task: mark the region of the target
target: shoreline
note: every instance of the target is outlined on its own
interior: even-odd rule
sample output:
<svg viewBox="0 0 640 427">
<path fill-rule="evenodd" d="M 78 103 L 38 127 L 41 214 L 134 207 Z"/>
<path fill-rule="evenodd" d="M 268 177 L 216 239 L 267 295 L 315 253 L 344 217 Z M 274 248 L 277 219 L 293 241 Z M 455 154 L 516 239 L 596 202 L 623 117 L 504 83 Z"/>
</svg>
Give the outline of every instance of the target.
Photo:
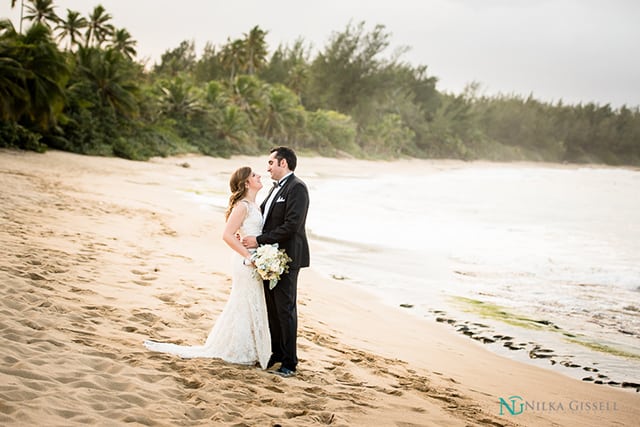
<svg viewBox="0 0 640 427">
<path fill-rule="evenodd" d="M 604 360 L 580 361 L 576 354 L 565 353 L 572 345 L 564 343 L 541 343 L 547 340 L 534 337 L 531 333 L 554 333 L 573 337 L 573 345 L 589 347 L 575 336 L 563 330 L 550 321 L 524 318 L 511 314 L 522 323 L 526 321 L 539 327 L 529 330 L 524 326 L 514 326 L 477 313 L 472 310 L 455 310 L 451 313 L 445 310 L 453 307 L 452 303 L 447 304 L 443 298 L 436 306 L 443 308 L 433 308 L 421 307 L 409 302 L 410 298 L 401 298 L 396 296 L 393 302 L 385 301 L 387 291 L 377 291 L 367 288 L 366 284 L 353 282 L 353 278 L 335 273 L 321 273 L 327 280 L 340 281 L 374 297 L 382 304 L 390 308 L 407 313 L 418 321 L 434 322 L 448 326 L 453 333 L 482 344 L 491 352 L 505 358 L 554 372 L 570 378 L 599 385 L 609 386 L 631 392 L 640 392 L 640 383 L 637 379 L 629 377 L 624 374 L 610 374 L 610 368 L 603 368 Z M 595 356 L 610 357 L 604 344 L 592 355 L 583 354 L 583 359 Z M 636 353 L 628 355 L 613 353 L 615 355 L 637 359 Z M 449 300 L 465 299 L 450 296 Z M 499 311 L 504 317 L 510 313 Z M 476 304 L 486 304 L 479 301 L 472 300 Z M 494 307 L 499 310 L 504 307 Z"/>
<path fill-rule="evenodd" d="M 584 363 L 577 361 L 575 355 L 565 355 L 558 353 L 558 349 L 553 345 L 544 345 L 536 341 L 518 338 L 518 332 L 513 334 L 497 333 L 494 326 L 485 325 L 481 317 L 479 321 L 457 319 L 440 310 L 432 310 L 436 321 L 450 326 L 459 333 L 469 338 L 491 347 L 492 351 L 509 358 L 527 363 L 532 363 L 545 369 L 550 369 L 572 378 L 598 385 L 602 385 L 629 390 L 631 392 L 640 392 L 640 384 L 633 378 L 612 378 L 601 366 L 602 361 L 595 361 Z M 548 329 L 559 328 L 552 323 L 542 320 L 542 324 Z M 499 346 L 508 350 L 511 354 L 501 353 Z M 574 341 L 578 345 L 582 345 L 582 343 Z M 638 357 L 634 355 L 622 357 Z"/>
<path fill-rule="evenodd" d="M 300 374 L 285 381 L 262 371 L 208 360 L 183 360 L 144 351 L 142 340 L 149 338 L 195 345 L 203 340 L 228 297 L 230 253 L 220 238 L 224 219 L 215 209 L 200 207 L 182 193 L 195 182 L 216 183 L 215 194 L 226 195 L 229 173 L 244 163 L 263 171 L 264 158 L 217 159 L 201 157 L 157 159 L 144 163 L 108 158 L 94 158 L 53 151 L 41 154 L 0 150 L 0 177 L 3 198 L 1 244 L 12 249 L 0 259 L 4 356 L 1 422 L 6 425 L 49 423 L 53 424 L 138 422 L 149 425 L 201 425 L 209 422 L 269 425 L 426 425 L 601 425 L 602 418 L 630 426 L 640 415 L 640 396 L 629 391 L 581 382 L 561 374 L 505 358 L 435 322 L 421 321 L 340 280 L 329 280 L 312 268 L 301 271 L 299 294 L 299 330 Z M 532 409 L 520 414 L 502 414 L 500 400 L 519 395 L 527 401 L 562 402 L 567 410 Z M 347 171 L 373 164 L 362 161 L 305 158 L 305 176 L 320 175 L 334 167 Z M 617 409 L 569 410 L 568 402 L 615 402 Z"/>
</svg>

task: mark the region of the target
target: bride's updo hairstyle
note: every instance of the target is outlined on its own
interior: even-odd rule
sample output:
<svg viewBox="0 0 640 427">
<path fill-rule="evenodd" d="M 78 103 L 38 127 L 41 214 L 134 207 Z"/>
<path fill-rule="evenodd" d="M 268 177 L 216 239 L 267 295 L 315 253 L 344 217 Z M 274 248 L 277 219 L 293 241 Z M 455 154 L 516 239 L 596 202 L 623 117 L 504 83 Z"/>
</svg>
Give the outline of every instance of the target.
<svg viewBox="0 0 640 427">
<path fill-rule="evenodd" d="M 251 177 L 252 171 L 250 167 L 246 166 L 238 169 L 231 175 L 230 184 L 231 195 L 229 199 L 228 207 L 225 213 L 225 220 L 228 218 L 233 208 L 237 202 L 243 199 L 247 192 L 247 180 Z"/>
</svg>

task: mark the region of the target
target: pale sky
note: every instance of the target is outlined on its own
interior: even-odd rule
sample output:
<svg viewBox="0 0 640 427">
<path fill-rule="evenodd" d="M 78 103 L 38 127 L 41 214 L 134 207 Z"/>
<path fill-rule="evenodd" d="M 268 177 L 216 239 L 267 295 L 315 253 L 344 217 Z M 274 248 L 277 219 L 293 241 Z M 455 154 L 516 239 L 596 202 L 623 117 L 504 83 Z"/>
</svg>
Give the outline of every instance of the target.
<svg viewBox="0 0 640 427">
<path fill-rule="evenodd" d="M 333 32 L 342 32 L 349 23 L 365 22 L 368 32 L 377 24 L 384 25 L 391 36 L 392 48 L 404 46 L 411 49 L 402 58 L 414 65 L 428 65 L 428 74 L 438 78 L 438 90 L 459 94 L 467 84 L 474 81 L 481 84 L 481 93 L 491 95 L 498 93 L 528 95 L 544 101 L 572 103 L 594 102 L 601 104 L 640 106 L 640 0 L 333 0 L 315 1 L 287 0 L 94 0 L 54 0 L 58 15 L 65 17 L 67 7 L 87 15 L 99 3 L 113 16 L 113 24 L 119 28 L 126 28 L 137 42 L 138 57 L 154 64 L 163 52 L 176 47 L 184 40 L 193 40 L 199 53 L 208 41 L 218 46 L 230 39 L 240 38 L 256 25 L 268 32 L 267 39 L 270 54 L 281 44 L 292 44 L 300 36 L 316 49 L 323 49 Z M 12 18 L 17 27 L 18 7 L 11 11 L 9 0 L 0 0 L 0 16 Z"/>
</svg>

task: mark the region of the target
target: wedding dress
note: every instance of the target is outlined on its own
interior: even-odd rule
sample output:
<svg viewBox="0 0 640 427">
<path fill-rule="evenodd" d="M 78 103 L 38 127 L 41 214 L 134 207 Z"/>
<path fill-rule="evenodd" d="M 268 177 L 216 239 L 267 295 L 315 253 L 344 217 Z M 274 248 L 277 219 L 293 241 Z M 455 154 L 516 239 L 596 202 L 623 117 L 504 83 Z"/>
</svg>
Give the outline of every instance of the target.
<svg viewBox="0 0 640 427">
<path fill-rule="evenodd" d="M 143 343 L 149 350 L 173 354 L 186 358 L 218 358 L 231 363 L 252 365 L 258 362 L 262 368 L 266 369 L 271 353 L 271 346 L 264 292 L 263 281 L 253 275 L 254 267 L 243 265 L 243 257 L 234 250 L 232 258 L 232 286 L 229 298 L 222 312 L 212 328 L 204 345 L 200 346 L 184 346 L 147 340 Z M 239 231 L 242 236 L 256 236 L 262 233 L 262 217 L 259 207 L 253 203 L 243 200 L 247 206 L 248 212 Z"/>
</svg>

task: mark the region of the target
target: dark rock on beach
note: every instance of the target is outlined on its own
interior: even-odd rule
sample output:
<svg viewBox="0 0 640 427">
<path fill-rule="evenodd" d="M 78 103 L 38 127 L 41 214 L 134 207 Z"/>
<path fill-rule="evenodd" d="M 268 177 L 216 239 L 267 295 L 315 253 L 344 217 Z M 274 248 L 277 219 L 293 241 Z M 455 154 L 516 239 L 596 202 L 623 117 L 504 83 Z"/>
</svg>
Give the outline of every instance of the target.
<svg viewBox="0 0 640 427">
<path fill-rule="evenodd" d="M 626 382 L 622 382 L 621 386 L 624 388 L 635 388 L 636 390 L 636 392 L 640 392 L 640 383 L 628 382 L 624 381 Z"/>
<path fill-rule="evenodd" d="M 546 358 L 550 358 L 554 356 L 553 351 L 553 350 L 536 347 L 529 352 L 529 357 L 533 359 Z"/>
</svg>

